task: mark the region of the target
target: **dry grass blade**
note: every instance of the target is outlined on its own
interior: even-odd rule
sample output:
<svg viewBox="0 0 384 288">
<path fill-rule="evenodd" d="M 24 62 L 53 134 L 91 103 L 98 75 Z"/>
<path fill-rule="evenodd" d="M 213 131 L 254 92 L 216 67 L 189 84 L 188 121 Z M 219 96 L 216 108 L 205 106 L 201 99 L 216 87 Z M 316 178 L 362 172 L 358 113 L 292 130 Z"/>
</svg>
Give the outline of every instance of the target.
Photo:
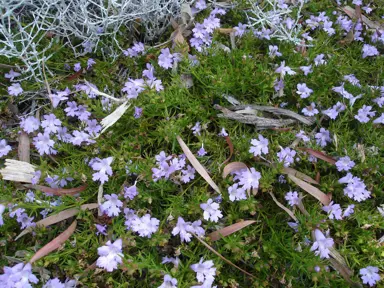
<svg viewBox="0 0 384 288">
<path fill-rule="evenodd" d="M 272 192 L 269 193 L 276 204 L 282 209 L 296 222 L 298 222 L 298 220 L 293 213 L 293 212 L 286 207 L 277 200 Z"/>
<path fill-rule="evenodd" d="M 328 259 L 331 264 L 332 264 L 333 268 L 339 272 L 347 282 L 351 284 L 350 288 L 351 287 L 364 287 L 359 283 L 353 282 L 350 277 L 351 276 L 349 273 L 350 271 L 348 267 L 344 266 L 336 260 L 331 258 Z"/>
<path fill-rule="evenodd" d="M 221 194 L 221 192 L 219 188 L 213 181 L 209 175 L 206 170 L 200 163 L 193 154 L 185 143 L 180 137 L 181 136 L 176 136 L 177 140 L 181 147 L 184 153 L 192 165 L 196 170 L 208 183 L 214 190 L 220 194 Z"/>
<path fill-rule="evenodd" d="M 222 177 L 225 178 L 231 173 L 235 171 L 241 170 L 244 169 L 248 169 L 248 167 L 242 162 L 232 162 L 228 164 L 224 167 L 224 168 L 223 172 Z"/>
<path fill-rule="evenodd" d="M 18 138 L 19 142 L 18 149 L 18 156 L 19 160 L 25 162 L 30 163 L 30 139 L 28 135 L 28 134 L 23 131 L 19 134 Z"/>
<path fill-rule="evenodd" d="M 87 185 L 83 185 L 75 188 L 66 189 L 60 188 L 53 188 L 45 186 L 37 185 L 31 185 L 25 184 L 27 185 L 22 185 L 27 188 L 39 190 L 45 193 L 51 194 L 56 196 L 69 195 L 75 195 L 83 191 L 87 188 Z"/>
<path fill-rule="evenodd" d="M 5 159 L 5 168 L 4 168 L 0 170 L 0 174 L 2 175 L 3 180 L 6 180 L 18 182 L 31 183 L 31 180 L 34 175 L 35 171 L 35 166 L 25 162 L 11 159 Z"/>
<path fill-rule="evenodd" d="M 121 103 L 125 101 L 125 99 L 119 99 L 109 95 L 96 89 L 92 86 L 90 84 L 87 80 L 84 80 L 86 85 L 89 87 L 92 92 L 93 93 L 97 95 L 102 96 L 109 99 L 119 103 Z"/>
<path fill-rule="evenodd" d="M 53 215 L 52 215 L 37 222 L 36 221 L 36 226 L 39 226 L 46 227 L 72 217 L 78 214 L 80 210 L 85 210 L 90 209 L 90 210 L 98 208 L 99 205 L 97 203 L 94 203 L 90 204 L 85 204 L 80 207 L 80 209 L 76 208 L 73 208 L 62 211 L 57 214 Z M 15 239 L 15 241 L 19 239 L 21 237 L 33 231 L 33 227 L 29 227 L 22 231 Z"/>
<path fill-rule="evenodd" d="M 246 271 L 239 267 L 229 260 L 227 259 L 215 250 L 208 244 L 203 240 L 198 237 L 198 236 L 193 233 L 191 233 L 196 239 L 212 252 L 219 257 L 224 261 L 230 265 L 234 267 L 245 274 L 253 278 L 255 278 L 255 276 Z"/>
<path fill-rule="evenodd" d="M 230 153 L 229 157 L 220 165 L 224 165 L 230 161 L 233 155 L 234 151 L 233 143 L 231 141 L 230 137 L 228 136 L 225 137 L 227 143 L 229 147 Z"/>
<path fill-rule="evenodd" d="M 132 104 L 128 104 L 128 101 L 126 101 L 117 108 L 116 108 L 114 112 L 102 119 L 101 124 L 103 128 L 99 135 L 96 137 L 94 138 L 97 138 L 103 133 L 110 127 L 120 119 L 125 112 L 130 106 Z"/>
<path fill-rule="evenodd" d="M 327 162 L 335 166 L 336 160 L 320 151 L 314 150 L 310 148 L 299 148 L 299 149 L 308 153 L 315 157 Z"/>
<path fill-rule="evenodd" d="M 47 255 L 51 252 L 57 249 L 73 234 L 75 230 L 77 225 L 77 221 L 75 220 L 66 230 L 43 247 L 37 251 L 33 257 L 29 261 L 31 264 Z"/>
<path fill-rule="evenodd" d="M 246 220 L 231 225 L 221 229 L 213 232 L 208 235 L 207 237 L 209 237 L 212 241 L 216 241 L 222 238 L 232 234 L 256 222 L 257 221 L 251 220 Z"/>
<path fill-rule="evenodd" d="M 328 206 L 330 202 L 330 198 L 327 195 L 317 188 L 292 175 L 288 174 L 288 177 L 297 185 L 317 199 L 324 205 Z"/>
<path fill-rule="evenodd" d="M 315 184 L 317 185 L 320 183 L 307 175 L 292 168 L 288 167 L 284 167 L 283 170 L 284 173 L 290 175 L 294 176 L 309 183 Z"/>
<path fill-rule="evenodd" d="M 100 207 L 101 207 L 103 198 L 103 184 L 101 184 L 98 189 L 98 195 L 97 199 L 99 207 L 98 208 L 98 215 L 100 218 L 103 214 Z"/>
</svg>

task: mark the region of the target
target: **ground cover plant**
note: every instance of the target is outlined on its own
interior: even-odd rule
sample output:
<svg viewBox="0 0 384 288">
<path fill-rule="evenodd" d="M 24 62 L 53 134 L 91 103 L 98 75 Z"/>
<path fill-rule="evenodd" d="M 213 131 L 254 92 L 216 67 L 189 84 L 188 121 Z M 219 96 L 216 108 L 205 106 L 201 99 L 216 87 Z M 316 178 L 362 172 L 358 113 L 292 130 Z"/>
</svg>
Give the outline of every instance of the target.
<svg viewBox="0 0 384 288">
<path fill-rule="evenodd" d="M 383 183 L 384 67 L 383 8 L 375 2 L 349 1 L 255 1 L 211 2 L 198 1 L 169 1 L 180 4 L 169 24 L 161 23 L 161 27 L 171 27 L 158 37 L 149 37 L 151 26 L 138 19 L 130 26 L 102 41 L 118 44 L 122 51 L 108 58 L 102 43 L 88 45 L 89 51 L 84 51 L 83 38 L 40 30 L 32 67 L 23 54 L 13 57 L 0 56 L 3 81 L 1 85 L 0 180 L 0 287 L 379 287 L 383 286 L 384 228 Z M 10 33 L 0 38 L 0 51 L 18 30 L 18 25 L 0 26 Z M 2 4 L 2 12 L 13 6 L 14 15 L 23 15 L 21 7 Z M 22 23 L 28 33 L 28 17 L 12 20 L 8 23 Z M 15 42 L 15 51 L 20 51 L 22 44 Z"/>
</svg>

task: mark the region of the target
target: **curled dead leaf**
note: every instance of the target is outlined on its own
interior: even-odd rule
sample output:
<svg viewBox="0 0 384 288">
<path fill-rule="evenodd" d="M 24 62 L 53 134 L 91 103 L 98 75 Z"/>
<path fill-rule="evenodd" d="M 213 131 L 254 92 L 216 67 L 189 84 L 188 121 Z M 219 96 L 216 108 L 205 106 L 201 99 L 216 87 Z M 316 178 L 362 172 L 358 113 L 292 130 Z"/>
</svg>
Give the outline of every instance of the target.
<svg viewBox="0 0 384 288">
<path fill-rule="evenodd" d="M 33 257 L 29 261 L 31 264 L 36 261 L 44 257 L 50 253 L 51 252 L 57 249 L 73 234 L 75 230 L 77 225 L 77 221 L 75 220 L 66 230 L 43 247 L 37 251 Z"/>
<path fill-rule="evenodd" d="M 62 188 L 53 188 L 45 186 L 25 184 L 26 185 L 22 185 L 27 188 L 39 190 L 45 193 L 51 194 L 56 196 L 69 195 L 75 195 L 83 191 L 87 188 L 87 185 L 83 185 L 75 188 L 66 189 Z"/>
<path fill-rule="evenodd" d="M 317 188 L 292 175 L 288 174 L 288 176 L 294 183 L 317 199 L 324 205 L 326 206 L 329 205 L 330 201 L 331 201 L 329 197 L 327 195 Z"/>
<path fill-rule="evenodd" d="M 301 147 L 299 149 L 308 153 L 317 158 L 327 162 L 335 166 L 336 160 L 331 157 L 320 151 L 315 150 L 310 148 L 305 148 Z"/>
<path fill-rule="evenodd" d="M 232 162 L 228 164 L 224 167 L 224 168 L 223 172 L 222 177 L 225 178 L 230 174 L 233 172 L 244 169 L 248 169 L 247 165 L 242 162 Z"/>
<path fill-rule="evenodd" d="M 232 157 L 234 152 L 234 148 L 230 138 L 231 137 L 227 136 L 225 138 L 228 145 L 230 151 L 230 155 L 229 156 L 221 165 L 224 165 L 230 161 Z"/>
<path fill-rule="evenodd" d="M 212 241 L 216 241 L 222 238 L 232 234 L 256 222 L 257 221 L 251 220 L 246 220 L 244 221 L 238 222 L 236 223 L 221 229 L 213 232 L 208 235 L 207 237 L 209 237 Z"/>
<path fill-rule="evenodd" d="M 296 222 L 298 222 L 298 220 L 295 216 L 293 212 L 286 207 L 278 201 L 272 192 L 268 193 L 270 194 L 274 202 L 282 209 Z"/>
</svg>

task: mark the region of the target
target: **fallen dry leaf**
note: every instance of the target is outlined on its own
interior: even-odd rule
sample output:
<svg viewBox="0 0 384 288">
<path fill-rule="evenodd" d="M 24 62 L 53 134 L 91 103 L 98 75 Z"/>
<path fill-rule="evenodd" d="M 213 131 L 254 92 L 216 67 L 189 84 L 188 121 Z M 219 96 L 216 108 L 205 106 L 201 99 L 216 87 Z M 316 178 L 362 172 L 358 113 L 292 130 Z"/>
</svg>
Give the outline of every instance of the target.
<svg viewBox="0 0 384 288">
<path fill-rule="evenodd" d="M 5 159 L 5 168 L 4 168 L 0 170 L 0 174 L 2 175 L 3 180 L 7 180 L 17 182 L 31 183 L 31 180 L 34 175 L 36 167 L 36 166 L 30 164 L 25 162 L 11 159 Z"/>
<path fill-rule="evenodd" d="M 255 278 L 255 276 L 248 272 L 244 270 L 227 259 L 219 253 L 203 240 L 193 233 L 191 232 L 192 235 L 201 243 L 212 252 L 224 261 L 230 265 L 234 267 L 245 274 L 253 278 Z"/>
<path fill-rule="evenodd" d="M 291 210 L 286 207 L 277 200 L 272 192 L 269 192 L 269 193 L 276 204 L 282 209 L 296 222 L 298 222 L 298 220 L 295 216 Z"/>
<path fill-rule="evenodd" d="M 110 127 L 120 119 L 125 112 L 130 106 L 131 104 L 128 103 L 128 101 L 126 101 L 117 108 L 109 115 L 102 119 L 101 124 L 103 128 L 101 132 L 95 137 L 95 139 L 97 138 L 103 133 Z"/>
<path fill-rule="evenodd" d="M 77 221 L 75 220 L 66 230 L 43 247 L 37 251 L 33 257 L 29 261 L 31 264 L 36 261 L 44 257 L 50 253 L 51 252 L 57 249 L 73 234 L 75 230 L 77 225 Z"/>
<path fill-rule="evenodd" d="M 308 153 L 315 157 L 327 162 L 335 166 L 336 160 L 320 151 L 315 150 L 310 148 L 305 148 L 301 147 L 299 149 Z"/>
<path fill-rule="evenodd" d="M 369 28 L 374 29 L 380 30 L 383 29 L 383 25 L 379 24 L 378 22 L 372 21 L 365 16 L 363 15 L 362 14 L 361 18 L 364 24 L 366 24 Z M 358 15 L 356 15 L 356 13 L 355 9 L 349 6 L 345 6 L 340 9 L 347 14 L 350 18 L 354 19 L 358 19 Z"/>
<path fill-rule="evenodd" d="M 257 221 L 251 220 L 246 220 L 244 221 L 238 222 L 236 223 L 221 229 L 213 232 L 208 235 L 207 237 L 209 237 L 212 241 L 216 241 L 222 238 L 232 234 L 256 222 Z"/>
<path fill-rule="evenodd" d="M 330 199 L 327 195 L 317 188 L 292 175 L 288 174 L 288 176 L 294 183 L 317 199 L 324 205 L 326 206 L 329 205 L 330 201 Z"/>
<path fill-rule="evenodd" d="M 294 176 L 309 183 L 318 185 L 320 183 L 316 180 L 315 180 L 309 176 L 303 173 L 298 171 L 293 168 L 287 167 L 283 167 L 283 173 L 286 174 Z"/>
<path fill-rule="evenodd" d="M 89 209 L 90 210 L 98 208 L 99 205 L 96 203 L 90 203 L 92 204 L 87 204 L 81 205 L 80 209 L 78 208 L 73 208 L 62 211 L 57 214 L 47 217 L 35 223 L 38 228 L 39 226 L 46 227 L 59 222 L 67 219 L 74 216 L 79 213 L 80 210 L 85 210 Z M 28 227 L 19 234 L 15 239 L 15 241 L 19 239 L 21 237 L 33 231 L 33 227 Z"/>
<path fill-rule="evenodd" d="M 242 162 L 232 162 L 228 164 L 224 167 L 224 168 L 223 172 L 222 177 L 225 178 L 231 173 L 235 171 L 241 170 L 244 169 L 248 169 L 248 167 Z"/>
<path fill-rule="evenodd" d="M 219 188 L 214 182 L 205 169 L 196 158 L 185 143 L 180 137 L 181 136 L 176 136 L 177 140 L 181 147 L 184 153 L 192 165 L 196 170 L 207 182 L 214 190 L 220 194 L 221 194 L 221 192 Z"/>
<path fill-rule="evenodd" d="M 83 185 L 75 188 L 66 189 L 62 188 L 53 188 L 45 186 L 38 185 L 34 185 L 24 184 L 26 185 L 22 185 L 27 188 L 39 190 L 45 193 L 51 194 L 56 196 L 69 195 L 75 195 L 83 191 L 87 188 L 87 185 Z"/>
</svg>

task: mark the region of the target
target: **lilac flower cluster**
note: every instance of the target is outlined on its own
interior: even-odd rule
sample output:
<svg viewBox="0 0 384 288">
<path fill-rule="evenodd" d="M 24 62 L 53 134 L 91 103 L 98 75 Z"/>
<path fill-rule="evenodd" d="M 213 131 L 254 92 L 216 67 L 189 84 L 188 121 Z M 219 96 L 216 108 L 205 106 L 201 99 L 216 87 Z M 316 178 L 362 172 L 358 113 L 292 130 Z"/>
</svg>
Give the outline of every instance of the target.
<svg viewBox="0 0 384 288">
<path fill-rule="evenodd" d="M 179 234 L 182 242 L 190 242 L 192 237 L 192 233 L 196 234 L 199 238 L 200 237 L 205 235 L 205 231 L 201 226 L 202 222 L 199 220 L 192 222 L 185 222 L 185 221 L 182 217 L 178 217 L 178 220 L 176 225 L 173 229 L 172 231 L 172 235 L 175 236 Z"/>
<path fill-rule="evenodd" d="M 284 148 L 281 147 L 280 153 L 279 151 L 277 154 L 278 158 L 279 157 L 278 161 L 284 163 L 284 167 L 288 167 L 295 162 L 296 151 L 288 147 Z"/>
<path fill-rule="evenodd" d="M 314 29 L 320 28 L 324 31 L 330 36 L 334 35 L 335 33 L 335 29 L 332 27 L 333 23 L 329 18 L 329 17 L 324 14 L 327 12 L 319 12 L 319 15 L 317 16 L 311 15 L 310 18 L 305 21 L 308 27 L 312 29 L 310 30 L 316 30 Z"/>
<path fill-rule="evenodd" d="M 12 218 L 16 216 L 16 220 L 20 225 L 22 230 L 23 229 L 30 227 L 33 227 L 37 225 L 33 222 L 34 218 L 35 217 L 29 217 L 28 215 L 23 208 L 19 208 L 9 213 L 9 216 Z"/>
<path fill-rule="evenodd" d="M 123 50 L 123 54 L 128 57 L 133 58 L 137 57 L 144 54 L 145 49 L 144 44 L 140 42 L 136 42 L 132 47 L 127 49 L 128 50 Z"/>
<path fill-rule="evenodd" d="M 249 169 L 243 169 L 231 172 L 234 176 L 233 180 L 236 182 L 233 185 L 228 187 L 228 192 L 230 201 L 237 201 L 246 199 L 246 190 L 251 189 L 258 189 L 259 185 L 259 181 L 261 178 L 261 173 L 257 171 L 252 167 Z"/>
<path fill-rule="evenodd" d="M 113 157 L 109 157 L 102 159 L 98 158 L 94 158 L 89 162 L 89 166 L 91 166 L 93 170 L 97 172 L 92 175 L 93 177 L 93 181 L 97 181 L 100 180 L 101 184 L 103 184 L 108 181 L 108 176 L 110 176 L 113 174 L 111 166 L 110 166 L 113 160 Z"/>
<path fill-rule="evenodd" d="M 98 258 L 96 263 L 97 267 L 103 268 L 104 269 L 109 272 L 111 272 L 116 269 L 117 269 L 118 264 L 121 264 L 123 256 L 122 251 L 122 240 L 118 239 L 113 243 L 110 241 L 107 242 L 106 245 L 98 248 L 98 252 L 99 258 Z"/>
<path fill-rule="evenodd" d="M 208 221 L 209 220 L 214 222 L 218 222 L 219 218 L 222 218 L 223 216 L 222 212 L 218 209 L 220 208 L 218 203 L 215 202 L 211 199 L 207 199 L 209 200 L 205 203 L 200 204 L 200 208 L 204 210 L 203 215 L 204 219 Z"/>
<path fill-rule="evenodd" d="M 343 103 L 339 102 L 337 102 L 334 106 L 328 109 L 322 111 L 323 114 L 328 116 L 330 119 L 335 120 L 339 114 L 341 112 L 345 110 L 346 108 L 346 107 Z"/>
<path fill-rule="evenodd" d="M 249 150 L 250 153 L 253 153 L 254 156 L 260 156 L 263 154 L 268 154 L 269 152 L 268 147 L 269 141 L 261 135 L 259 133 L 258 137 L 258 141 L 257 139 L 252 139 L 251 141 L 251 145 L 252 145 Z"/>
<path fill-rule="evenodd" d="M 329 258 L 330 248 L 334 245 L 334 241 L 331 237 L 326 237 L 319 229 L 315 229 L 314 233 L 315 235 L 315 240 L 310 250 L 315 252 L 316 256 L 320 255 L 320 258 Z"/>
<path fill-rule="evenodd" d="M 210 14 L 209 18 L 204 19 L 203 23 L 196 23 L 195 27 L 192 30 L 193 36 L 190 40 L 190 45 L 196 49 L 197 51 L 202 52 L 205 48 L 210 46 L 212 42 L 212 34 L 215 29 L 220 27 L 220 19 L 215 16 L 218 15 L 223 15 L 226 13 L 224 9 L 216 8 Z M 244 32 L 239 30 L 239 35 Z"/>
<path fill-rule="evenodd" d="M 178 53 L 171 53 L 169 49 L 170 48 L 163 48 L 158 58 L 158 62 L 159 66 L 165 69 L 169 69 L 173 67 L 173 64 L 179 62 L 181 59 L 181 55 Z"/>
<path fill-rule="evenodd" d="M 371 197 L 371 192 L 366 189 L 366 186 L 363 181 L 359 178 L 354 176 L 350 173 L 348 173 L 348 174 L 337 181 L 342 184 L 347 184 L 347 185 L 344 189 L 344 195 L 345 195 L 354 200 L 360 202 L 365 200 Z"/>
<path fill-rule="evenodd" d="M 6 156 L 12 149 L 10 145 L 7 145 L 7 143 L 5 139 L 0 139 L 0 157 Z"/>
<path fill-rule="evenodd" d="M 187 183 L 195 178 L 195 169 L 191 166 L 186 164 L 185 156 L 181 155 L 178 157 L 167 156 L 163 150 L 159 154 L 155 156 L 157 168 L 152 168 L 152 177 L 155 182 L 163 178 L 166 179 L 170 179 L 171 176 L 176 179 L 179 178 L 183 183 Z M 181 171 L 178 175 L 174 175 L 177 171 Z"/>
<path fill-rule="evenodd" d="M 0 275 L 0 287 L 4 287 L 15 288 L 19 287 L 22 288 L 33 287 L 30 283 L 37 284 L 39 281 L 36 276 L 32 272 L 32 267 L 30 263 L 25 264 L 23 263 L 19 263 L 12 267 L 4 266 L 4 274 Z"/>
<path fill-rule="evenodd" d="M 216 273 L 216 268 L 214 268 L 214 264 L 212 260 L 205 261 L 202 257 L 199 262 L 200 263 L 193 264 L 189 267 L 195 272 L 196 272 L 196 277 L 199 282 L 204 283 L 200 286 L 192 286 L 195 287 L 208 287 L 206 288 L 212 287 L 212 285 L 214 281 L 214 277 Z"/>
</svg>

